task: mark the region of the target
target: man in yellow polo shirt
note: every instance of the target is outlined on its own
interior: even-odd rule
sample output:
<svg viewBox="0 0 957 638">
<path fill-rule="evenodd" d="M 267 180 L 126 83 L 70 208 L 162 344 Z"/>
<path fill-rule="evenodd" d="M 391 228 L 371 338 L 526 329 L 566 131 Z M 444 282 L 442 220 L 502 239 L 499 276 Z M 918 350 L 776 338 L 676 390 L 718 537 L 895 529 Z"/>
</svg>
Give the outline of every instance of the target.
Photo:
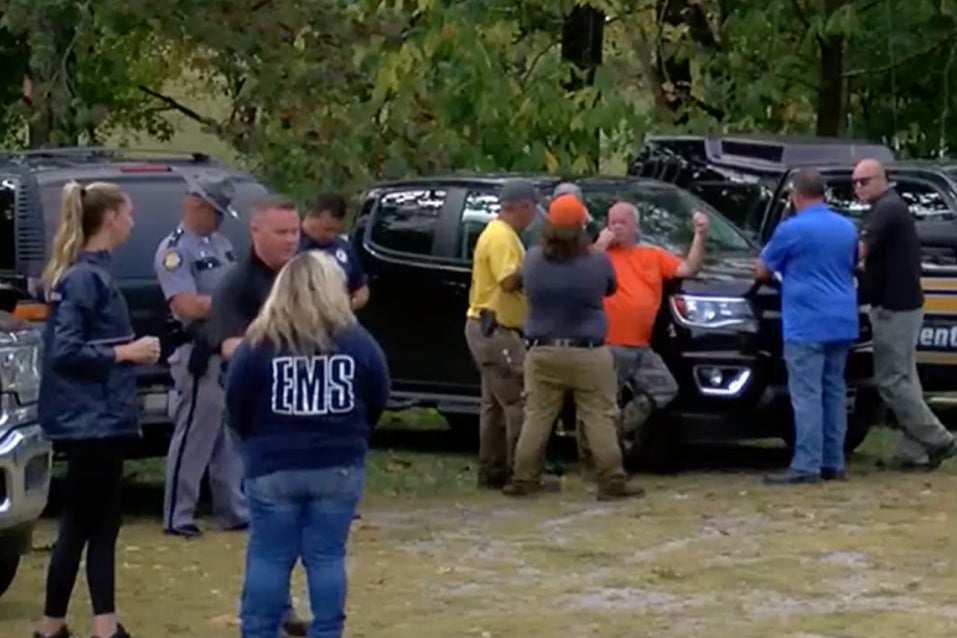
<svg viewBox="0 0 957 638">
<path fill-rule="evenodd" d="M 474 252 L 465 335 L 471 353 L 480 373 L 482 386 L 478 483 L 482 488 L 501 489 L 511 477 L 515 447 L 523 422 L 523 369 L 525 349 L 521 328 L 526 312 L 526 303 L 521 280 L 521 267 L 526 252 L 519 234 L 532 222 L 538 211 L 539 194 L 534 184 L 527 180 L 515 179 L 504 182 L 500 194 L 501 209 L 497 217 L 487 224 L 478 238 Z"/>
</svg>

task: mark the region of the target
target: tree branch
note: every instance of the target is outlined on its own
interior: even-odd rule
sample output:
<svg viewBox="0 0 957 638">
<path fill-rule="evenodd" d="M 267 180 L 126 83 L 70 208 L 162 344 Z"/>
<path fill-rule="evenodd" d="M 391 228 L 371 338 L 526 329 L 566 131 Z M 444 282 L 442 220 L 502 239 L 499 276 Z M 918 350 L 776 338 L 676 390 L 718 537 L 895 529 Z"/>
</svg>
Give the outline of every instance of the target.
<svg viewBox="0 0 957 638">
<path fill-rule="evenodd" d="M 561 44 L 561 40 L 554 40 L 534 56 L 523 74 L 520 83 L 524 86 L 541 59 L 557 45 Z"/>
<path fill-rule="evenodd" d="M 805 28 L 809 29 L 811 25 L 806 13 L 804 9 L 801 5 L 799 0 L 792 0 L 792 4 L 795 11 L 797 15 L 798 19 Z"/>
<path fill-rule="evenodd" d="M 218 122 L 208 117 L 202 115 L 190 108 L 180 103 L 173 98 L 158 92 L 143 85 L 138 85 L 137 89 L 160 101 L 170 109 L 178 112 L 197 122 L 210 127 L 218 132 L 221 128 Z"/>
<path fill-rule="evenodd" d="M 887 64 L 868 69 L 858 69 L 846 71 L 842 74 L 842 78 L 854 78 L 872 74 L 888 72 L 896 69 L 903 65 L 913 61 L 919 59 L 936 51 L 940 48 L 952 42 L 952 38 L 947 38 L 939 41 L 928 47 L 910 55 Z"/>
</svg>

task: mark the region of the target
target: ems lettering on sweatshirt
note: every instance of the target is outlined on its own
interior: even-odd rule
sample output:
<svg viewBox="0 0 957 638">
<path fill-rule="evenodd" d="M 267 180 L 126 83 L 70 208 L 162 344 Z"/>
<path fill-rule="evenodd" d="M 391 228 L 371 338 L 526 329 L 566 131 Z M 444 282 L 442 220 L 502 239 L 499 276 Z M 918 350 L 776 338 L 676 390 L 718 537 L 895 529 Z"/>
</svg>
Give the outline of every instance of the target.
<svg viewBox="0 0 957 638">
<path fill-rule="evenodd" d="M 284 470 L 311 469 L 362 464 L 368 449 L 369 437 L 388 401 L 390 381 L 386 359 L 379 345 L 363 327 L 355 325 L 336 336 L 331 351 L 303 355 L 266 343 L 253 345 L 246 340 L 241 344 L 230 363 L 226 384 L 226 406 L 228 423 L 240 438 L 247 478 Z"/>
</svg>

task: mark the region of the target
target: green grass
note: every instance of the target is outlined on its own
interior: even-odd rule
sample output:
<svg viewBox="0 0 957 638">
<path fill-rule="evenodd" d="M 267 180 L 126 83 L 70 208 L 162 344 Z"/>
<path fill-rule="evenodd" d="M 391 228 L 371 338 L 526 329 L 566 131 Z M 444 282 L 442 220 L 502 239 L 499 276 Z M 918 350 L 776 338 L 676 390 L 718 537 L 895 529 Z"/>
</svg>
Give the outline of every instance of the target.
<svg viewBox="0 0 957 638">
<path fill-rule="evenodd" d="M 952 637 L 957 584 L 951 515 L 957 507 L 957 481 L 953 461 L 931 476 L 876 472 L 871 461 L 893 448 L 893 433 L 877 428 L 852 461 L 850 482 L 786 488 L 763 487 L 759 470 L 733 473 L 696 470 L 670 477 L 637 477 L 649 492 L 644 499 L 615 503 L 595 503 L 594 485 L 573 473 L 562 478 L 562 493 L 517 500 L 474 489 L 474 455 L 374 449 L 369 455 L 367 488 L 350 538 L 346 636 L 353 638 L 426 638 L 523 636 L 537 638 L 571 635 L 587 638 L 765 638 L 769 636 L 837 638 Z M 118 600 L 121 617 L 136 634 L 159 638 L 204 636 L 224 638 L 237 635 L 236 605 L 242 582 L 245 535 L 214 531 L 188 542 L 162 535 L 157 513 L 126 515 L 118 550 Z M 41 521 L 32 553 L 26 556 L 14 587 L 0 603 L 0 636 L 28 635 L 32 620 L 39 614 L 49 546 L 55 536 L 55 520 Z M 79 585 L 69 621 L 79 635 L 88 630 L 86 590 Z M 292 592 L 296 606 L 308 616 L 302 571 L 296 567 Z M 421 413 L 399 417 L 420 425 Z M 158 483 L 149 499 L 162 501 Z M 153 462 L 130 464 L 140 470 Z"/>
</svg>

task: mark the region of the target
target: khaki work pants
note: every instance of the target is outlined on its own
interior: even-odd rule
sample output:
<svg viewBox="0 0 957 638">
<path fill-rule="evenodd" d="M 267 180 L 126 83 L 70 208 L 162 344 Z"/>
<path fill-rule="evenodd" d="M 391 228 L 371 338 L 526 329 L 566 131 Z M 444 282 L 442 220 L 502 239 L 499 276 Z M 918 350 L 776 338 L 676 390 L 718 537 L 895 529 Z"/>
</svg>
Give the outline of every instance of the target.
<svg viewBox="0 0 957 638">
<path fill-rule="evenodd" d="M 662 358 L 649 347 L 636 347 L 612 345 L 611 349 L 617 376 L 619 414 L 616 418 L 617 435 L 623 451 L 633 444 L 638 444 L 649 435 L 645 426 L 653 412 L 666 408 L 675 398 L 679 391 L 679 386 Z M 580 459 L 584 465 L 589 465 L 591 460 L 590 450 L 580 428 L 576 428 Z M 634 393 L 626 403 L 621 397 Z M 632 393 L 626 392 L 626 386 L 630 386 Z"/>
<path fill-rule="evenodd" d="M 479 484 L 488 487 L 501 487 L 510 479 L 514 462 L 514 453 L 523 421 L 523 381 L 522 372 L 525 359 L 525 345 L 518 333 L 507 329 L 498 328 L 488 337 L 482 334 L 480 321 L 468 318 L 465 328 L 465 337 L 474 361 L 480 371 L 481 385 L 480 441 L 479 448 Z"/>
<path fill-rule="evenodd" d="M 617 378 L 610 349 L 606 346 L 591 348 L 536 346 L 527 353 L 524 373 L 526 394 L 525 417 L 515 452 L 514 483 L 533 488 L 540 483 L 543 471 L 546 448 L 554 423 L 562 408 L 565 391 L 572 390 L 576 404 L 578 424 L 591 452 L 597 472 L 599 485 L 603 487 L 626 481 L 615 423 L 617 412 Z"/>
</svg>

